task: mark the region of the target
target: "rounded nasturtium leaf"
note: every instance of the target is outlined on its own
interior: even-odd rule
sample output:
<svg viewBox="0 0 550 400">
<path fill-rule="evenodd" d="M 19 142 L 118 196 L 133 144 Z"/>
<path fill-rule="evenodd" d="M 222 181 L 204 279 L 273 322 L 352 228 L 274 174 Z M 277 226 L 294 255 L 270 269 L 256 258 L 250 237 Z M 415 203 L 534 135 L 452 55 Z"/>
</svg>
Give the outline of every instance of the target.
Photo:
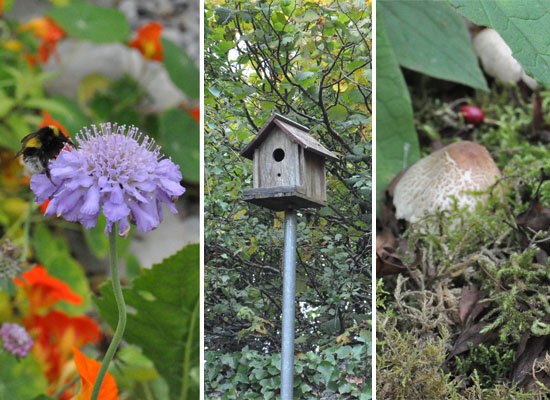
<svg viewBox="0 0 550 400">
<path fill-rule="evenodd" d="M 199 181 L 200 177 L 200 150 L 199 125 L 188 113 L 173 109 L 165 111 L 161 116 L 160 121 L 160 128 L 163 141 L 163 152 L 173 160 L 180 167 L 184 180 L 194 183 Z"/>
<path fill-rule="evenodd" d="M 48 11 L 48 15 L 54 19 L 67 33 L 70 36 L 99 43 L 127 41 L 130 33 L 130 27 L 123 13 L 111 8 L 104 8 L 88 3 L 79 1 L 63 7 L 54 7 Z"/>
<path fill-rule="evenodd" d="M 200 72 L 194 62 L 185 51 L 172 42 L 166 39 L 162 39 L 162 43 L 164 50 L 164 65 L 173 83 L 189 97 L 195 99 L 199 99 L 200 95 Z"/>
</svg>

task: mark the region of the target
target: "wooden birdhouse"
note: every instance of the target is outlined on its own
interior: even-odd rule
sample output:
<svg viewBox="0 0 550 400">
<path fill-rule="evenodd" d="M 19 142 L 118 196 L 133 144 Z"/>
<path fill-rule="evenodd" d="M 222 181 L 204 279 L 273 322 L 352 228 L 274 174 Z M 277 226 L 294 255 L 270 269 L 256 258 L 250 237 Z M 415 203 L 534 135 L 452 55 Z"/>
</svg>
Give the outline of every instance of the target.
<svg viewBox="0 0 550 400">
<path fill-rule="evenodd" d="M 253 188 L 244 191 L 242 199 L 276 211 L 282 211 L 292 209 L 321 207 L 326 206 L 326 186 L 325 163 L 326 159 L 337 160 L 336 156 L 308 134 L 308 128 L 275 113 L 260 130 L 252 141 L 241 151 L 241 155 L 253 161 Z"/>
</svg>

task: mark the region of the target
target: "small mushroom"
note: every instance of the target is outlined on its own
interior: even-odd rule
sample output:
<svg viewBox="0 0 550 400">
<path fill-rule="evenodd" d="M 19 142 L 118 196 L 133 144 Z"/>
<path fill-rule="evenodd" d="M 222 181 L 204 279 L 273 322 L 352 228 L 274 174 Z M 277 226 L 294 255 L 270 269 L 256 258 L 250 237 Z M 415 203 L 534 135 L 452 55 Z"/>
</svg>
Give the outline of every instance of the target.
<svg viewBox="0 0 550 400">
<path fill-rule="evenodd" d="M 513 56 L 510 48 L 498 33 L 494 29 L 486 28 L 473 37 L 472 44 L 475 52 L 480 59 L 483 68 L 487 74 L 503 82 L 517 82 L 521 80 L 530 88 L 534 91 L 538 86 L 537 82 L 526 74 L 522 66 Z"/>
<path fill-rule="evenodd" d="M 500 171 L 484 146 L 468 141 L 461 141 L 450 145 L 436 151 L 413 164 L 403 175 L 395 187 L 393 195 L 393 203 L 396 209 L 396 217 L 411 222 L 416 222 L 426 213 L 432 213 L 438 210 L 450 209 L 455 198 L 459 207 L 468 207 L 472 209 L 478 201 L 487 201 L 487 194 L 480 195 L 472 192 L 484 191 L 494 184 L 501 175 Z"/>
</svg>

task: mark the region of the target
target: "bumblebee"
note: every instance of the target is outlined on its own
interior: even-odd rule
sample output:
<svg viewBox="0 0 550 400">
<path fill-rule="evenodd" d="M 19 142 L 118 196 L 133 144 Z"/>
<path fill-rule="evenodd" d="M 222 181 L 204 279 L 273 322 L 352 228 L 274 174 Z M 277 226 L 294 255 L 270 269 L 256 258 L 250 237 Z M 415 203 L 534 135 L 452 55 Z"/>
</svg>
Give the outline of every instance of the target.
<svg viewBox="0 0 550 400">
<path fill-rule="evenodd" d="M 48 165 L 51 160 L 56 158 L 59 153 L 63 148 L 67 144 L 73 145 L 72 141 L 68 138 L 64 136 L 62 132 L 56 127 L 52 125 L 48 125 L 39 129 L 39 130 L 26 136 L 21 140 L 22 144 L 22 149 L 14 156 L 16 158 L 22 155 L 22 159 L 25 171 L 32 175 L 46 172 L 45 173 L 51 181 Z"/>
</svg>

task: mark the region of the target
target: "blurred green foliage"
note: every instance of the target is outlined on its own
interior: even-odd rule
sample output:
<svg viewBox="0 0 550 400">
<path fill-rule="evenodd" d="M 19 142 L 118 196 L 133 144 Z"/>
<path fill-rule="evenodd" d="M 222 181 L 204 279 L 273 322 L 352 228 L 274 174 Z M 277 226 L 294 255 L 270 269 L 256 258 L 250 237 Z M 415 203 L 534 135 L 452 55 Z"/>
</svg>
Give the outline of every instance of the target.
<svg viewBox="0 0 550 400">
<path fill-rule="evenodd" d="M 27 250 L 21 259 L 25 265 L 42 264 L 51 276 L 61 280 L 83 299 L 83 303 L 77 306 L 63 302 L 55 305 L 55 309 L 73 316 L 91 312 L 91 298 L 99 280 L 105 280 L 104 276 L 97 276 L 97 271 L 85 270 L 87 259 L 105 260 L 108 255 L 108 242 L 104 232 L 105 220 L 101 216 L 95 229 L 87 230 L 76 224 L 55 218 L 46 219 L 33 203 L 28 180 L 14 155 L 21 147 L 21 138 L 38 129 L 41 123 L 53 120 L 61 124 L 72 138 L 85 126 L 107 122 L 138 126 L 145 133 L 155 138 L 164 153 L 180 165 L 186 186 L 199 184 L 199 126 L 197 117 L 192 118 L 188 111 L 198 108 L 199 71 L 186 53 L 171 42 L 163 40 L 164 52 L 163 64 L 176 87 L 183 91 L 186 101 L 171 108 L 154 112 L 144 110 L 144 104 L 151 100 L 147 90 L 147 76 L 133 77 L 121 71 L 115 79 L 96 73 L 86 76 L 74 88 L 71 98 L 49 93 L 48 85 L 62 73 L 57 44 L 65 38 L 90 41 L 100 46 L 104 43 L 120 43 L 127 46 L 132 36 L 126 17 L 118 10 L 98 6 L 84 0 L 53 1 L 44 18 L 40 17 L 24 24 L 10 17 L 11 1 L 1 1 L 0 37 L 0 237 L 2 242 L 7 239 Z M 134 328 L 134 320 L 130 318 L 127 342 L 136 343 L 120 349 L 114 372 L 122 396 L 129 399 L 148 398 L 167 399 L 170 393 L 171 398 L 197 398 L 199 377 L 198 298 L 198 246 L 189 247 L 142 276 L 139 263 L 129 250 L 132 232 L 127 240 L 119 240 L 119 261 L 127 266 L 126 282 L 132 282 L 132 286 L 126 290 L 130 303 L 147 290 L 151 290 L 135 308 L 152 303 L 152 293 L 172 306 L 172 313 L 163 320 L 171 328 L 177 328 L 173 335 L 142 337 Z M 48 399 L 44 394 L 57 383 L 46 381 L 43 369 L 32 355 L 19 363 L 4 351 L 0 376 L 0 398 L 15 398 L 19 400 Z M 22 324 L 28 310 L 21 290 L 2 281 L 0 287 L 10 289 L 10 294 L 0 292 L 0 323 L 8 320 Z M 104 298 L 97 301 L 108 323 L 118 309 Z M 173 282 L 183 265 L 187 266 L 177 288 L 171 291 L 161 280 Z M 98 359 L 102 358 L 103 348 L 87 349 Z M 42 67 L 49 57 L 48 72 Z M 131 290 L 142 285 L 139 294 Z M 174 272 L 169 277 L 160 270 Z M 179 75 L 185 72 L 183 85 Z M 164 363 L 169 358 L 173 364 Z"/>
<path fill-rule="evenodd" d="M 369 352 L 370 343 L 360 342 L 359 328 L 371 320 L 371 81 L 371 9 L 362 1 L 284 1 L 270 3 L 247 1 L 235 3 L 221 1 L 206 5 L 205 90 L 205 318 L 206 396 L 228 398 L 244 393 L 251 398 L 271 398 L 277 395 L 280 356 L 282 227 L 284 215 L 244 203 L 241 199 L 243 189 L 252 187 L 252 163 L 238 155 L 273 112 L 283 114 L 309 128 L 310 134 L 339 156 L 339 161 L 327 163 L 327 206 L 318 210 L 299 210 L 297 244 L 296 352 L 301 354 L 296 390 L 309 398 L 330 393 L 346 398 L 363 392 L 362 398 L 370 398 L 370 362 L 366 356 L 360 364 L 349 363 L 346 380 L 341 379 L 339 361 L 325 353 L 352 346 L 364 355 Z M 315 370 L 317 374 L 309 380 L 308 375 Z"/>
</svg>

